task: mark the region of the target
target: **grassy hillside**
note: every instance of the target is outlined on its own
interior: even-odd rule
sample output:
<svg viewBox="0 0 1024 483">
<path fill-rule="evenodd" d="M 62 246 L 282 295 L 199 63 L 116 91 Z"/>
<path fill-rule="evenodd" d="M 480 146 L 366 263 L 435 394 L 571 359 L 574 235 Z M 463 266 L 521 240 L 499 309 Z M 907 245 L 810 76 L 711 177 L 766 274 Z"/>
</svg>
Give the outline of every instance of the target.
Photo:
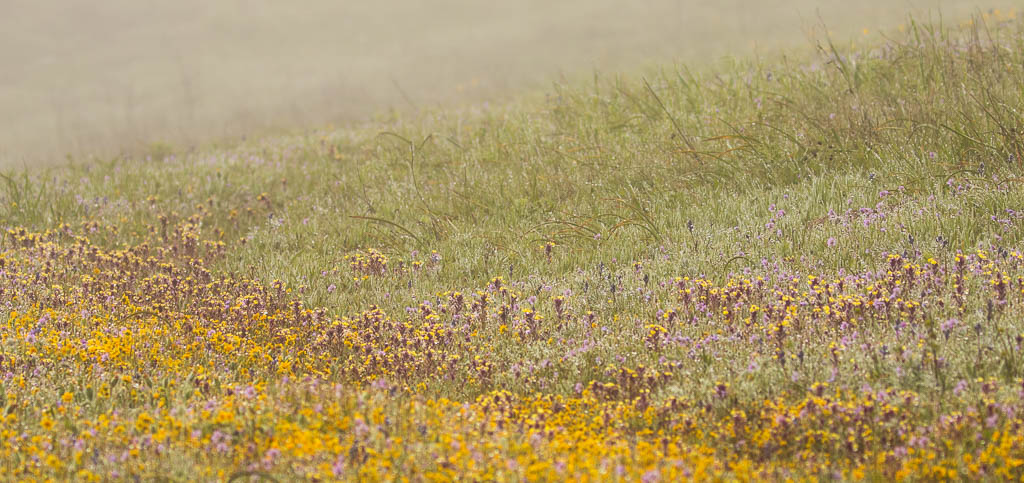
<svg viewBox="0 0 1024 483">
<path fill-rule="evenodd" d="M 810 0 L 643 0 L 627 8 L 615 0 L 518 1 L 500 5 L 464 0 L 346 2 L 307 0 L 301 9 L 269 0 L 181 0 L 173 3 L 129 0 L 41 2 L 6 0 L 0 20 L 0 140 L 0 168 L 59 162 L 68 154 L 79 158 L 164 151 L 168 144 L 185 147 L 334 122 L 354 122 L 391 110 L 414 111 L 456 101 L 491 101 L 537 85 L 563 73 L 632 69 L 644 62 L 674 60 L 709 63 L 723 55 L 771 52 L 783 46 L 804 45 L 807 30 L 825 23 L 839 38 L 875 39 L 879 27 L 896 25 L 906 14 L 942 11 L 948 18 L 958 18 L 980 9 L 1005 8 L 1017 4 L 1011 0 L 818 1 Z"/>
<path fill-rule="evenodd" d="M 262 478 L 381 479 L 665 479 L 691 478 L 1018 479 L 1024 475 L 1024 256 L 1022 250 L 1024 123 L 1024 25 L 1013 12 L 987 15 L 953 28 L 912 23 L 878 43 L 854 48 L 830 44 L 767 61 L 740 61 L 711 71 L 669 67 L 638 76 L 559 85 L 543 96 L 301 136 L 259 139 L 235 148 L 4 174 L 0 267 L 0 364 L 6 407 L 0 429 L 2 471 L 12 477 L 194 479 Z"/>
</svg>

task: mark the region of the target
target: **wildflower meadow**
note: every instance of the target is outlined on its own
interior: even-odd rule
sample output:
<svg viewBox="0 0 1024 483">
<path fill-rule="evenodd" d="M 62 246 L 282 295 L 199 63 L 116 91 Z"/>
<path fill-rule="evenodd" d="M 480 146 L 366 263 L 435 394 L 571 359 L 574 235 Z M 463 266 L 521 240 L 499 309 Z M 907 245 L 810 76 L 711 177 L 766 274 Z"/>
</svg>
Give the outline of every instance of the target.
<svg viewBox="0 0 1024 483">
<path fill-rule="evenodd" d="M 4 171 L 0 187 L 0 479 L 23 481 L 334 481 L 1023 480 L 1024 461 L 1024 25 L 1015 12 L 991 11 L 957 23 L 907 22 L 876 41 L 854 45 L 821 39 L 811 48 L 765 58 L 728 60 L 702 71 L 676 66 L 564 83 L 496 105 L 452 107 L 300 135 L 254 138 L 234 146 Z"/>
</svg>

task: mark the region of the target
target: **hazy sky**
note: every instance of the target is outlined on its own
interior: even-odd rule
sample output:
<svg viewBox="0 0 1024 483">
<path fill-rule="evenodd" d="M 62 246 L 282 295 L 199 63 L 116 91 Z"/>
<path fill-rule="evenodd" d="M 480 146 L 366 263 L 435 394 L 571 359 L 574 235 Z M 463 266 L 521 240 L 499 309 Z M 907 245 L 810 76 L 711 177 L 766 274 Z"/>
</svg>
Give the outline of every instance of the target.
<svg viewBox="0 0 1024 483">
<path fill-rule="evenodd" d="M 361 118 L 393 107 L 403 109 L 491 98 L 544 83 L 561 74 L 631 69 L 645 62 L 679 60 L 700 65 L 726 54 L 747 55 L 754 47 L 768 52 L 782 46 L 806 45 L 806 30 L 821 20 L 845 40 L 901 24 L 908 12 L 942 12 L 948 18 L 962 18 L 978 8 L 1005 8 L 1013 2 L 930 1 L 688 0 L 521 0 L 502 2 L 459 0 L 352 1 L 180 0 L 172 2 L 149 0 L 60 1 L 0 0 L 0 159 L 8 163 L 60 159 L 65 153 L 110 155 L 163 141 L 182 146 L 245 134 L 290 129 Z"/>
</svg>

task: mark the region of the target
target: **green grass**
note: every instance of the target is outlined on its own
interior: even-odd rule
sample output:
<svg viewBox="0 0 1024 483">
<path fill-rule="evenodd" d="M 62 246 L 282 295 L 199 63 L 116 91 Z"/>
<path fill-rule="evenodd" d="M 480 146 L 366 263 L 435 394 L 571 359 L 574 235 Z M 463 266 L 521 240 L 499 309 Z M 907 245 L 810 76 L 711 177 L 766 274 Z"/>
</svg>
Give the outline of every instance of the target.
<svg viewBox="0 0 1024 483">
<path fill-rule="evenodd" d="M 967 398 L 947 400 L 956 382 L 996 379 L 1007 392 L 1020 383 L 1020 306 L 994 310 L 983 259 L 979 257 L 964 306 L 933 305 L 932 290 L 944 293 L 952 286 L 914 289 L 929 315 L 906 331 L 897 318 L 862 318 L 856 327 L 801 322 L 776 344 L 760 339 L 772 333 L 724 323 L 718 315 L 671 327 L 672 343 L 649 341 L 649 324 L 662 323 L 665 310 L 688 311 L 673 287 L 677 276 L 719 283 L 761 277 L 794 294 L 809 291 L 808 274 L 832 280 L 863 273 L 882 284 L 890 255 L 925 268 L 932 257 L 951 275 L 956 254 L 982 252 L 1008 266 L 1022 247 L 1024 140 L 1024 22 L 991 16 L 953 29 L 913 22 L 883 43 L 850 48 L 822 40 L 816 49 L 760 61 L 740 60 L 708 71 L 669 66 L 637 75 L 555 85 L 548 93 L 497 106 L 446 110 L 348 129 L 250 141 L 237 147 L 147 159 L 123 159 L 4 174 L 0 218 L 6 226 L 42 231 L 64 223 L 84 231 L 93 244 L 111 249 L 147 244 L 177 244 L 173 228 L 191 214 L 202 214 L 197 234 L 226 243 L 225 255 L 208 261 L 213 272 L 259 279 L 267 286 L 280 279 L 308 307 L 324 308 L 332 317 L 354 317 L 375 305 L 399 321 L 426 301 L 436 310 L 457 311 L 452 292 L 465 293 L 466 307 L 497 277 L 545 320 L 542 331 L 523 332 L 523 324 L 488 322 L 479 329 L 482 341 L 453 345 L 452 353 L 467 358 L 485 352 L 498 370 L 487 382 L 423 378 L 396 381 L 427 395 L 469 401 L 498 388 L 523 396 L 534 392 L 573 395 L 581 383 L 609 380 L 608 366 L 677 364 L 674 376 L 653 395 L 704 401 L 726 380 L 730 396 L 748 402 L 807 392 L 816 381 L 854 392 L 866 385 L 912 391 L 932 400 L 919 416 L 967 407 Z M 387 256 L 387 270 L 353 271 L 349 262 L 375 249 Z M 565 294 L 570 323 L 560 324 L 553 297 Z M 939 337 L 941 323 L 956 316 L 955 336 Z M 593 345 L 583 356 L 565 356 L 585 343 Z M 14 235 L 7 235 L 0 250 L 14 250 Z M 494 294 L 492 308 L 509 301 Z M 842 356 L 828 345 L 842 344 Z"/>
<path fill-rule="evenodd" d="M 124 159 L 5 174 L 3 218 L 8 225 L 38 229 L 90 221 L 121 226 L 119 233 L 101 237 L 110 246 L 133 243 L 155 222 L 153 212 L 184 215 L 207 203 L 213 216 L 207 228 L 225 231 L 224 240 L 247 239 L 220 268 L 310 284 L 309 299 L 348 309 L 377 301 L 381 287 L 347 287 L 328 298 L 320 271 L 341 266 L 346 252 L 375 247 L 396 258 L 438 250 L 443 267 L 410 290 L 395 286 L 395 301 L 444 289 L 476 287 L 497 275 L 550 280 L 576 278 L 575 269 L 590 270 L 599 263 L 621 267 L 641 259 L 660 277 L 684 273 L 716 276 L 760 265 L 760 259 L 800 258 L 831 268 L 863 269 L 883 251 L 908 250 L 946 254 L 988 245 L 1017 246 L 1020 234 L 1013 223 L 1005 229 L 990 218 L 1019 207 L 1021 63 L 1017 22 L 998 27 L 978 26 L 961 35 L 917 25 L 883 45 L 845 52 L 823 42 L 818 52 L 763 65 L 742 60 L 727 68 L 702 73 L 670 66 L 637 78 L 594 79 L 593 85 L 558 85 L 544 98 L 492 108 L 475 107 L 349 130 L 259 140 L 228 150 L 168 156 L 161 160 Z M 867 227 L 830 220 L 828 214 L 866 207 L 884 214 L 885 220 Z M 267 215 L 229 220 L 223 207 L 257 206 L 259 193 L 267 194 Z M 772 204 L 787 212 L 773 230 L 765 228 Z M 540 247 L 549 240 L 558 244 L 550 264 Z M 824 246 L 829 237 L 838 241 L 835 250 Z"/>
</svg>

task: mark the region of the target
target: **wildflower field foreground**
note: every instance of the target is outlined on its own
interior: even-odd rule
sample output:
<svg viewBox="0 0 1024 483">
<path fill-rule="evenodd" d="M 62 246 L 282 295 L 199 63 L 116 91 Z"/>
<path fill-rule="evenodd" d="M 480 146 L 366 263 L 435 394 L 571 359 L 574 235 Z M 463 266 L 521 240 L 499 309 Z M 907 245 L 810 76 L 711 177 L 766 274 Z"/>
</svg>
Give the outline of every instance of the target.
<svg viewBox="0 0 1024 483">
<path fill-rule="evenodd" d="M 7 480 L 502 480 L 1017 480 L 1024 478 L 1024 81 L 1024 26 L 1014 12 L 988 12 L 958 26 L 906 23 L 875 45 L 839 47 L 824 39 L 817 49 L 759 61 L 731 61 L 702 73 L 671 66 L 641 75 L 565 85 L 501 106 L 470 106 L 309 135 L 255 140 L 237 147 L 4 173 L 0 207 L 0 478 Z"/>
</svg>

